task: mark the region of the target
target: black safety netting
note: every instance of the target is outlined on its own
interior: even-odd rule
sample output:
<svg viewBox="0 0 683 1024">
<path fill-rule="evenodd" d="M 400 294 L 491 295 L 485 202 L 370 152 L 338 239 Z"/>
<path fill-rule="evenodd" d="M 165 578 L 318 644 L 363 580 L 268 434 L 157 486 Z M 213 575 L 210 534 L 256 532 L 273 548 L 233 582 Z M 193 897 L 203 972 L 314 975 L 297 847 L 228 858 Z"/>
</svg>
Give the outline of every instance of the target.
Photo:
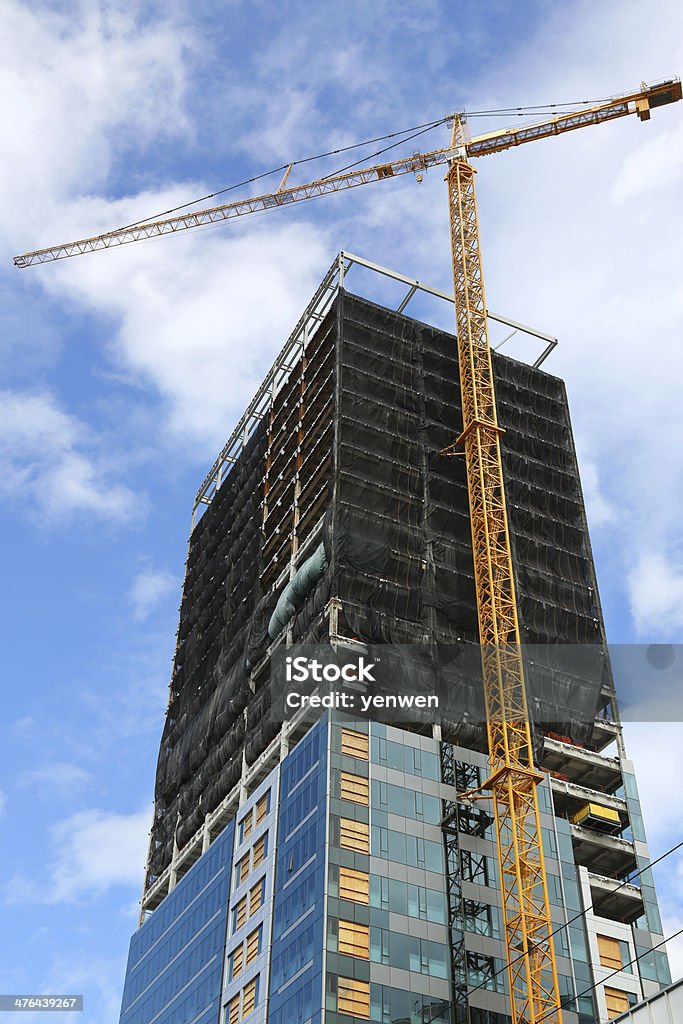
<svg viewBox="0 0 683 1024">
<path fill-rule="evenodd" d="M 346 293 L 343 298 L 343 340 L 338 349 L 338 448 L 333 531 L 332 590 L 341 600 L 344 631 L 365 642 L 397 650 L 394 662 L 427 644 L 434 651 L 405 670 L 425 679 L 438 663 L 440 678 L 457 677 L 461 643 L 479 643 L 465 459 L 442 454 L 462 430 L 456 341 L 452 336 Z M 521 632 L 532 716 L 577 742 L 588 742 L 601 684 L 611 682 L 564 383 L 525 364 L 493 354 L 499 422 L 504 429 L 503 464 Z M 484 747 L 484 729 L 475 724 L 482 701 L 463 692 L 463 716 L 444 723 L 446 737 L 473 744 L 473 729 Z M 559 664 L 541 651 L 558 644 L 589 647 L 589 655 Z"/>
<path fill-rule="evenodd" d="M 252 617 L 257 598 L 260 537 L 260 488 L 266 439 L 264 423 L 257 425 L 240 456 L 191 535 L 171 685 L 171 697 L 160 747 L 155 786 L 155 816 L 148 869 L 148 884 L 170 863 L 175 838 L 181 848 L 239 779 L 245 727 L 242 713 L 252 695 L 245 663 Z"/>
<path fill-rule="evenodd" d="M 436 673 L 449 686 L 451 718 L 442 720 L 444 738 L 485 749 L 485 732 L 481 720 L 481 678 L 462 646 L 479 644 L 465 460 L 440 454 L 462 431 L 455 337 L 344 292 L 340 294 L 275 400 L 272 412 L 254 430 L 191 536 L 168 711 L 157 766 L 154 821 L 147 881 L 150 885 L 171 861 L 175 841 L 182 848 L 239 780 L 244 761 L 250 766 L 278 734 L 282 719 L 272 701 L 268 647 L 286 628 L 294 644 L 326 644 L 329 626 L 326 612 L 331 598 L 338 598 L 338 633 L 363 641 L 382 664 L 385 690 L 396 679 L 427 682 Z M 606 657 L 568 666 L 528 652 L 563 644 L 601 648 L 604 635 L 563 382 L 510 358 L 494 355 L 498 415 L 504 429 L 503 460 L 522 642 L 526 646 L 531 714 L 578 742 L 588 742 L 591 725 L 585 708 L 596 702 L 600 680 L 611 685 Z M 290 580 L 293 528 L 307 553 Z"/>
<path fill-rule="evenodd" d="M 150 885 L 170 863 L 175 841 L 181 849 L 240 779 L 243 763 L 252 764 L 279 732 L 280 724 L 270 713 L 269 668 L 262 663 L 270 642 L 269 625 L 284 585 L 262 584 L 263 571 L 270 558 L 272 576 L 289 563 L 289 551 L 284 549 L 272 572 L 272 550 L 290 530 L 294 485 L 277 463 L 297 462 L 300 359 L 275 399 L 271 415 L 258 423 L 193 531 L 190 542 L 171 685 L 171 695 L 157 763 L 154 818 L 146 885 Z M 335 310 L 320 327 L 308 354 L 315 359 L 307 389 L 310 462 L 307 472 L 298 473 L 303 482 L 299 518 L 306 516 L 308 494 L 313 516 L 331 492 L 331 443 L 327 447 L 327 465 L 321 465 L 318 454 L 326 393 L 332 394 L 332 385 L 322 371 L 333 363 Z M 305 596 L 290 625 L 294 639 L 311 642 L 323 639 L 327 630 L 322 616 L 330 594 L 330 576 L 326 573 Z M 272 522 L 282 521 L 282 527 L 264 529 L 264 496 L 268 467 Z M 279 442 L 277 431 L 281 425 L 284 442 Z M 258 678 L 253 671 L 260 664 Z"/>
</svg>

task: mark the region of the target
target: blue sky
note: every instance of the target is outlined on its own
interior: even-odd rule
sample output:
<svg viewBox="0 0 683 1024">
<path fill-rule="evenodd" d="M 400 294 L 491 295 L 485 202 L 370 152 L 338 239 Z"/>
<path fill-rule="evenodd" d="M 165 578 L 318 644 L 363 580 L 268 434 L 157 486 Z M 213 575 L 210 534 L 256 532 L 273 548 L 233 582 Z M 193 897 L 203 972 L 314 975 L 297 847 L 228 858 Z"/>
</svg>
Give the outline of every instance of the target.
<svg viewBox="0 0 683 1024">
<path fill-rule="evenodd" d="M 336 252 L 344 248 L 445 289 L 450 287 L 446 199 L 438 169 L 419 186 L 409 177 L 241 222 L 22 272 L 10 265 L 15 253 L 129 223 L 288 161 L 443 116 L 450 111 L 590 99 L 624 91 L 683 69 L 683 10 L 672 0 L 656 3 L 647 17 L 639 0 L 588 2 L 364 2 L 78 3 L 4 1 L 0 14 L 0 95 L 6 123 L 0 141 L 0 436 L 0 501 L 6 585 L 3 612 L 5 709 L 0 727 L 1 991 L 85 991 L 89 1023 L 117 1020 L 128 937 L 135 926 L 192 500 L 203 476 Z M 612 642 L 677 641 L 683 630 L 682 462 L 680 225 L 683 160 L 683 102 L 642 125 L 634 118 L 480 161 L 478 183 L 490 308 L 561 338 L 548 368 L 567 379 L 606 618 Z M 673 844 L 680 820 L 681 726 L 670 723 L 629 729 L 654 854 Z M 669 932 L 683 924 L 679 868 L 670 862 L 659 878 Z M 510 120 L 471 120 L 473 132 L 510 124 Z M 434 148 L 449 138 L 443 129 L 418 141 Z M 650 756 L 668 745 L 665 765 Z"/>
</svg>

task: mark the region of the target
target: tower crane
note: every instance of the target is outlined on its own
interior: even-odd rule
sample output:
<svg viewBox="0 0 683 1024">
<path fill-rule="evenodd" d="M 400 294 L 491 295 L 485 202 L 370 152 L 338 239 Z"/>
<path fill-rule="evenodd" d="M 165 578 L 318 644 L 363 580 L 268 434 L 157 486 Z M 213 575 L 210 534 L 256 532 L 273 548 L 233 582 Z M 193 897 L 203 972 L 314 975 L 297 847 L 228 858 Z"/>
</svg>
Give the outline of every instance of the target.
<svg viewBox="0 0 683 1024">
<path fill-rule="evenodd" d="M 430 167 L 446 163 L 463 430 L 446 455 L 464 451 L 468 483 L 474 568 L 491 773 L 483 788 L 491 792 L 495 814 L 512 1024 L 561 1024 L 562 1016 L 539 817 L 537 786 L 543 777 L 534 766 L 501 459 L 501 430 L 497 419 L 480 244 L 474 170 L 469 159 L 632 114 L 647 121 L 653 109 L 682 99 L 681 80 L 675 77 L 533 125 L 495 131 L 467 139 L 462 115 L 454 115 L 451 146 L 288 187 L 289 167 L 277 192 L 163 219 L 153 220 L 14 257 L 14 265 L 24 268 L 229 219 L 408 173 L 419 175 Z"/>
</svg>

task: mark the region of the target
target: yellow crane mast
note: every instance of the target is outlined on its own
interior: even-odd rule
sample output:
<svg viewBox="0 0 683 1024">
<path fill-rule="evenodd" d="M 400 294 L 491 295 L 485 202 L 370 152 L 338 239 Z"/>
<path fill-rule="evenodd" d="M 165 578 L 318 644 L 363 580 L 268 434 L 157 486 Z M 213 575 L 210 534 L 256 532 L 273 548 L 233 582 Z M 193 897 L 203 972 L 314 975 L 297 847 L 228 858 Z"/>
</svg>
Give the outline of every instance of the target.
<svg viewBox="0 0 683 1024">
<path fill-rule="evenodd" d="M 417 173 L 446 162 L 463 424 L 462 434 L 445 453 L 465 452 L 491 775 L 482 788 L 491 791 L 495 814 L 511 1009 L 513 1024 L 561 1024 L 562 1019 L 536 789 L 542 777 L 534 767 L 501 458 L 501 430 L 497 419 L 483 277 L 474 170 L 468 159 L 498 152 L 511 147 L 635 113 L 642 120 L 649 119 L 651 109 L 682 99 L 681 81 L 676 77 L 531 126 L 492 132 L 466 140 L 459 115 L 455 115 L 450 147 L 287 188 L 288 170 L 277 192 L 175 217 L 148 222 L 15 257 L 15 266 L 27 267 L 235 217 L 410 172 Z"/>
<path fill-rule="evenodd" d="M 465 451 L 491 777 L 485 783 L 493 797 L 505 932 L 509 987 L 513 1024 L 541 1021 L 561 1022 L 558 979 L 552 937 L 552 925 L 544 862 L 536 787 L 542 778 L 534 768 L 506 507 L 500 444 L 502 431 L 497 420 L 481 258 L 474 170 L 465 159 L 454 159 L 446 176 L 448 186 L 463 430 L 452 451 L 463 445 Z M 453 135 L 458 135 L 460 126 L 456 118 Z"/>
</svg>

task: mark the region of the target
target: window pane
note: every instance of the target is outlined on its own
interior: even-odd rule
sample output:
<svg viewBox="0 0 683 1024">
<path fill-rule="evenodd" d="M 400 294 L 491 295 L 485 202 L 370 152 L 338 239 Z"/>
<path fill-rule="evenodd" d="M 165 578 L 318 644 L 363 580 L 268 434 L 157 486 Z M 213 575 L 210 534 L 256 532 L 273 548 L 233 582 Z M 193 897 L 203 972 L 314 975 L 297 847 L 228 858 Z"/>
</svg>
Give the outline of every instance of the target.
<svg viewBox="0 0 683 1024">
<path fill-rule="evenodd" d="M 419 917 L 419 906 L 420 908 L 418 886 L 409 883 L 407 884 L 408 896 L 408 915 L 415 918 Z"/>
<path fill-rule="evenodd" d="M 265 883 L 265 879 L 262 879 L 251 888 L 249 894 L 249 912 L 250 916 L 254 914 L 262 905 L 263 897 L 263 892 Z"/>
<path fill-rule="evenodd" d="M 605 986 L 605 995 L 609 1019 L 612 1019 L 619 1014 L 629 1009 L 629 1001 L 627 993 L 620 990 Z"/>
<path fill-rule="evenodd" d="M 443 944 L 432 941 L 427 942 L 423 939 L 423 946 L 428 946 L 428 970 L 430 975 L 433 976 L 446 979 L 448 976 L 448 964 L 447 947 Z"/>
<path fill-rule="evenodd" d="M 406 811 L 405 802 L 406 793 L 401 787 L 389 784 L 387 787 L 387 807 L 390 812 L 398 815 L 405 816 Z"/>
<path fill-rule="evenodd" d="M 270 795 L 270 790 L 257 802 L 256 807 L 256 825 L 263 821 L 267 814 L 269 809 Z"/>
<path fill-rule="evenodd" d="M 234 911 L 234 926 L 235 930 L 241 927 L 245 923 L 247 916 L 247 898 L 245 895 L 238 903 Z"/>
<path fill-rule="evenodd" d="M 255 843 L 253 850 L 253 867 L 254 869 L 260 865 L 265 859 L 267 848 L 267 840 L 268 834 L 267 832 Z"/>
<path fill-rule="evenodd" d="M 247 854 L 241 858 L 236 867 L 235 878 L 235 887 L 239 886 L 246 878 L 249 874 L 250 858 L 250 854 L 248 851 Z"/>
<path fill-rule="evenodd" d="M 232 954 L 231 958 L 230 981 L 241 973 L 243 964 L 243 946 L 241 943 L 234 951 Z"/>
<path fill-rule="evenodd" d="M 229 1001 L 227 1017 L 229 1024 L 237 1024 L 239 1017 L 239 1013 L 240 995 L 238 994 Z"/>
<path fill-rule="evenodd" d="M 369 853 L 369 826 L 367 823 L 357 822 L 351 819 L 344 818 L 340 818 L 340 847 L 363 853 Z"/>
<path fill-rule="evenodd" d="M 256 958 L 260 952 L 262 929 L 261 925 L 259 927 L 249 934 L 247 938 L 247 948 L 246 963 L 251 964 Z"/>
<path fill-rule="evenodd" d="M 389 884 L 389 900 L 388 909 L 393 912 L 405 915 L 409 914 L 408 905 L 408 888 L 407 883 L 397 880 L 387 880 Z"/>
<path fill-rule="evenodd" d="M 598 934 L 597 939 L 600 962 L 602 966 L 608 967 L 614 970 L 620 970 L 622 965 L 620 945 L 618 939 Z"/>
<path fill-rule="evenodd" d="M 446 911 L 445 898 L 443 894 L 436 891 L 427 889 L 427 917 L 429 921 L 437 923 L 446 923 Z"/>
<path fill-rule="evenodd" d="M 255 1008 L 257 1000 L 257 992 L 258 978 L 254 978 L 246 985 L 243 991 L 243 997 L 242 1016 L 245 1017 Z"/>
</svg>

